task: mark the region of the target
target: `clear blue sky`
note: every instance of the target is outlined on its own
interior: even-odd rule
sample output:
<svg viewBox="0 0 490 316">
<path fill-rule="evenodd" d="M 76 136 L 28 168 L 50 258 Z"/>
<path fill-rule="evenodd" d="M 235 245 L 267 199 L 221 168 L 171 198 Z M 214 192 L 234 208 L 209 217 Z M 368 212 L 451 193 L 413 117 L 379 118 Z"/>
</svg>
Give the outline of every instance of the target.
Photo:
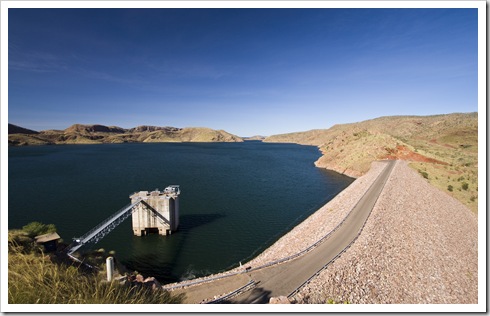
<svg viewBox="0 0 490 316">
<path fill-rule="evenodd" d="M 478 111 L 477 94 L 477 9 L 8 9 L 9 92 L 8 117 L 10 123 L 37 130 L 66 128 L 75 123 L 113 125 L 128 128 L 143 125 L 184 127 L 201 126 L 225 130 L 240 136 L 267 135 L 330 127 L 335 124 L 355 122 L 387 115 L 423 115 Z"/>
</svg>

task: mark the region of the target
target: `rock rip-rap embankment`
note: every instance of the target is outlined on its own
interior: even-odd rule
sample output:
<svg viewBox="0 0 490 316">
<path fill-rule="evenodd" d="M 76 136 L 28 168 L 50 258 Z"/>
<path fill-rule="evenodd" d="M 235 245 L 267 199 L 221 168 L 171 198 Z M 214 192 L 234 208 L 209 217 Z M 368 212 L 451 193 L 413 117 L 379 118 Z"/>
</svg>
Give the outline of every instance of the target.
<svg viewBox="0 0 490 316">
<path fill-rule="evenodd" d="M 321 239 L 338 226 L 373 183 L 377 177 L 385 167 L 385 163 L 379 162 L 373 162 L 371 168 L 368 173 L 357 179 L 330 201 L 295 227 L 289 232 L 256 257 L 242 266 L 228 271 L 200 278 L 167 285 L 164 287 L 169 288 L 178 285 L 184 286 L 187 284 L 193 284 L 200 280 L 203 281 L 212 280 L 221 276 L 226 276 L 234 273 L 241 272 L 247 267 L 252 267 L 257 268 L 294 255 L 306 249 Z"/>
<path fill-rule="evenodd" d="M 357 179 L 344 190 L 298 225 L 258 256 L 246 265 L 255 267 L 261 266 L 280 259 L 288 257 L 306 249 L 320 240 L 337 227 L 344 219 L 354 207 L 376 179 L 386 165 L 384 162 L 373 162 L 371 168 L 367 174 Z"/>
<path fill-rule="evenodd" d="M 301 290 L 293 299 L 299 303 L 323 303 L 329 300 L 340 302 L 379 304 L 380 303 L 412 304 L 417 303 L 474 304 L 478 303 L 478 225 L 476 215 L 458 201 L 430 185 L 404 162 L 398 161 L 363 230 L 356 242 L 339 258 Z"/>
</svg>

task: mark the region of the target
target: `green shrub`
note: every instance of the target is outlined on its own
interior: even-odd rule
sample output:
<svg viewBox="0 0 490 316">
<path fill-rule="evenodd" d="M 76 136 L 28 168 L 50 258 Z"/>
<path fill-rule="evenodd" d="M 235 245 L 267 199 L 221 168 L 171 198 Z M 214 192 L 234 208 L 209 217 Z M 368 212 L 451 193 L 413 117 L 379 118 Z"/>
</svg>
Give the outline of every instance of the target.
<svg viewBox="0 0 490 316">
<path fill-rule="evenodd" d="M 448 185 L 447 190 L 448 188 L 448 191 L 452 192 L 453 190 L 453 186 L 452 185 Z"/>
<path fill-rule="evenodd" d="M 462 186 L 462 189 L 466 191 L 466 189 L 467 191 L 469 186 L 468 183 L 464 182 L 463 182 L 461 188 Z"/>
<path fill-rule="evenodd" d="M 44 234 L 56 232 L 56 228 L 54 224 L 45 224 L 38 222 L 31 222 L 24 226 L 23 225 L 22 231 L 24 231 L 29 237 L 33 237 Z"/>
<path fill-rule="evenodd" d="M 332 299 L 326 299 L 328 300 L 324 303 L 329 304 L 350 304 L 349 300 L 348 302 L 347 300 L 342 302 L 343 301 L 336 301 Z"/>
</svg>

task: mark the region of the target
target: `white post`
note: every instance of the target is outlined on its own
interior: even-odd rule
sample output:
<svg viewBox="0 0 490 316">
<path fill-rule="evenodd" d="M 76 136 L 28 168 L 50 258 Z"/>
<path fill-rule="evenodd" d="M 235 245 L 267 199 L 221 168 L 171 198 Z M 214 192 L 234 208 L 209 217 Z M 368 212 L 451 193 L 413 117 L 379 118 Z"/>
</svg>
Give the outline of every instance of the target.
<svg viewBox="0 0 490 316">
<path fill-rule="evenodd" d="M 114 268 L 114 261 L 113 257 L 108 257 L 106 260 L 107 277 L 107 281 L 110 282 L 113 280 Z"/>
</svg>

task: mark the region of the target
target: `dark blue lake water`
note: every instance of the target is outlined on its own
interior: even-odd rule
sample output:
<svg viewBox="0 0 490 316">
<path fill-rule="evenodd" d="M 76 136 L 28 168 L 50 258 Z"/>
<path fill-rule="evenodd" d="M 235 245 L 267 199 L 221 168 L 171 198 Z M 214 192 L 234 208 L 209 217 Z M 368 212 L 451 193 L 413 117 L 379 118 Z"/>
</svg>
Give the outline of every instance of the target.
<svg viewBox="0 0 490 316">
<path fill-rule="evenodd" d="M 8 228 L 19 228 L 32 221 L 55 224 L 65 242 L 82 235 L 116 211 L 130 202 L 129 195 L 135 191 L 161 189 L 171 184 L 180 184 L 180 226 L 177 232 L 168 237 L 155 235 L 140 237 L 133 236 L 130 217 L 94 247 L 116 251 L 117 258 L 129 268 L 149 276 L 154 276 L 165 283 L 219 272 L 239 265 L 253 258 L 349 185 L 354 179 L 336 173 L 317 168 L 312 163 L 321 156 L 316 147 L 291 144 L 276 144 L 250 141 L 243 143 L 183 143 L 78 145 L 9 147 L 8 172 Z"/>
</svg>

